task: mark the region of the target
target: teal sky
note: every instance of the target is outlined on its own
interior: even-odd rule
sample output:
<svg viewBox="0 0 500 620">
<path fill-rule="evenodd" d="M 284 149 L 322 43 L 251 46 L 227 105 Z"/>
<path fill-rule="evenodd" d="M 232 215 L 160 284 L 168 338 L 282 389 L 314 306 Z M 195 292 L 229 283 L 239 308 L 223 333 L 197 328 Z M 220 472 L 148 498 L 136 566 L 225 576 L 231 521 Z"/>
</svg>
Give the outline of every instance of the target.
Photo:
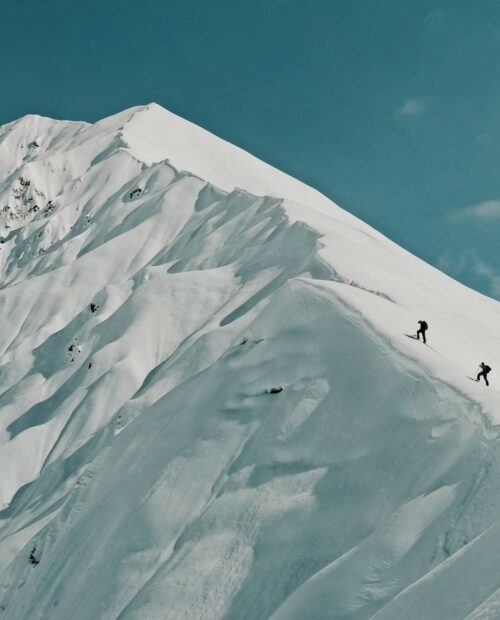
<svg viewBox="0 0 500 620">
<path fill-rule="evenodd" d="M 0 4 L 2 35 L 0 39 L 0 124 L 32 112 L 53 117 L 93 121 L 128 107 L 154 101 L 312 185 L 404 247 L 480 291 L 500 299 L 500 173 L 500 2 L 496 0 L 206 0 L 78 0 L 49 0 Z"/>
</svg>

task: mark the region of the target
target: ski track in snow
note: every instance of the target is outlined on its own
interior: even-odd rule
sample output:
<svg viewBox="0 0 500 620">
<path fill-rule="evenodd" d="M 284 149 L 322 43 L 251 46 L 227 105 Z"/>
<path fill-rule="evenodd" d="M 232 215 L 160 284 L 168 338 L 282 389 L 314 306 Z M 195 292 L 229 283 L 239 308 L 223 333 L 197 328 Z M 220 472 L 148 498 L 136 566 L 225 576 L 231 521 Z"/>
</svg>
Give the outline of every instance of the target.
<svg viewBox="0 0 500 620">
<path fill-rule="evenodd" d="M 500 538 L 499 392 L 496 371 L 500 366 L 500 306 L 423 263 L 310 188 L 153 104 L 132 109 L 92 125 L 28 116 L 0 128 L 0 408 L 0 617 L 8 619 L 207 619 L 397 619 L 481 620 L 500 617 L 500 577 L 496 568 Z M 489 389 L 468 379 L 483 359 L 493 367 Z M 407 337 L 423 317 L 429 322 L 428 346 Z"/>
</svg>

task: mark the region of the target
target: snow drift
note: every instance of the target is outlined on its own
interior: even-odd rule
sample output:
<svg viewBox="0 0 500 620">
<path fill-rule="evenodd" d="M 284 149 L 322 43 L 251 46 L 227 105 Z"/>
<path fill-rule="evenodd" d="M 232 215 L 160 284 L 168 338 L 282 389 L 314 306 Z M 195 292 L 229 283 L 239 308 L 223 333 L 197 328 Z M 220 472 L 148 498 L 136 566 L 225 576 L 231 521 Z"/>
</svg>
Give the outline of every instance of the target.
<svg viewBox="0 0 500 620">
<path fill-rule="evenodd" d="M 403 250 L 314 190 L 154 104 L 127 111 L 92 125 L 28 116 L 0 128 L 0 429 L 0 529 L 1 617 L 8 619 L 256 619 L 482 619 L 500 617 L 500 482 L 497 444 L 500 402 L 495 370 L 500 368 L 500 304 L 455 282 Z M 483 359 L 493 367 L 490 388 L 470 380 Z M 428 347 L 410 337 L 420 318 L 429 321 Z"/>
</svg>

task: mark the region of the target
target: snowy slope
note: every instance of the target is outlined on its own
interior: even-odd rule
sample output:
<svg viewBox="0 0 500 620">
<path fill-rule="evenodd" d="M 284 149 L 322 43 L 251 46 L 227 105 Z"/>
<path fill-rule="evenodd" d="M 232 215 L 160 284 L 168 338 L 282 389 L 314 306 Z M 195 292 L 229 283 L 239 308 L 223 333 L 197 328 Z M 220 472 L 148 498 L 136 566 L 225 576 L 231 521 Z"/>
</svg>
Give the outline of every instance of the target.
<svg viewBox="0 0 500 620">
<path fill-rule="evenodd" d="M 247 619 L 394 618 L 479 619 L 500 617 L 500 574 L 498 570 L 500 486 L 497 440 L 500 417 L 500 392 L 495 370 L 500 368 L 500 306 L 423 263 L 312 189 L 152 103 L 90 125 L 29 116 L 0 128 L 0 469 L 0 617 L 11 619 Z M 493 367 L 490 387 L 469 380 L 483 359 Z M 421 317 L 429 321 L 428 346 L 409 338 Z"/>
</svg>

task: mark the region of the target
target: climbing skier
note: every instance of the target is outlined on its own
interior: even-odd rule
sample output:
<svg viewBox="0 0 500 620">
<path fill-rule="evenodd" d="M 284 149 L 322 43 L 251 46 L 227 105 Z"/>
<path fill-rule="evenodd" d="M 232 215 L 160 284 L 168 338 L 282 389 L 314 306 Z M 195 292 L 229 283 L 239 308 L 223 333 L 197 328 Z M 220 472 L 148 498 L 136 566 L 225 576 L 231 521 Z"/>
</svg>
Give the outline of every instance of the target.
<svg viewBox="0 0 500 620">
<path fill-rule="evenodd" d="M 426 337 L 425 333 L 428 329 L 428 325 L 426 321 L 424 320 L 423 320 L 418 321 L 418 322 L 420 326 L 416 334 L 417 339 L 420 339 L 420 334 L 422 334 L 423 343 L 425 344 L 426 342 Z"/>
<path fill-rule="evenodd" d="M 480 367 L 482 369 L 478 374 L 476 380 L 478 382 L 479 382 L 481 377 L 483 377 L 487 386 L 489 386 L 489 383 L 487 377 L 488 373 L 491 371 L 491 367 L 490 367 L 486 364 L 483 362 L 481 362 Z"/>
</svg>

